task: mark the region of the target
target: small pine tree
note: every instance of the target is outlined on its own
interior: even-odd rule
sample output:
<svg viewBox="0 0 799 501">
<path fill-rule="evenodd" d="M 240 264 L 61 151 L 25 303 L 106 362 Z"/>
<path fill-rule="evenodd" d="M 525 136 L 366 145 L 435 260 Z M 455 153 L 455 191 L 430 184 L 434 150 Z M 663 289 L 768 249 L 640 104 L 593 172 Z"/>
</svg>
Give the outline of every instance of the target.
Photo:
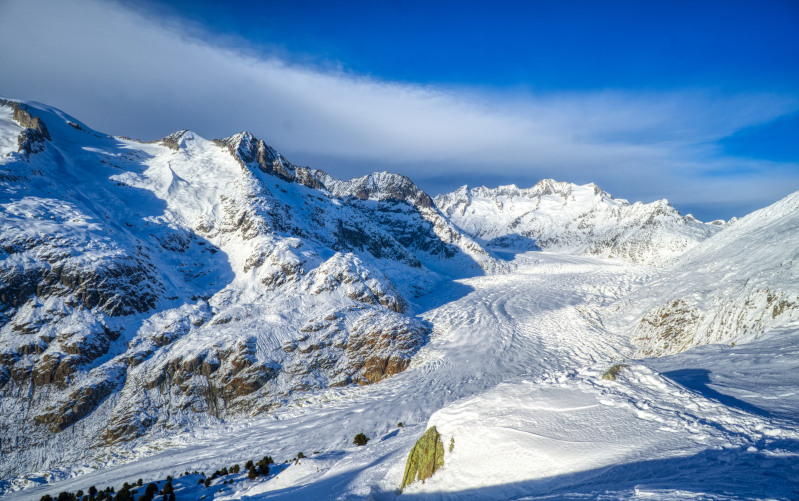
<svg viewBox="0 0 799 501">
<path fill-rule="evenodd" d="M 251 480 L 256 478 L 257 477 L 257 473 L 254 467 L 250 467 L 248 471 L 248 478 L 251 479 Z"/>
<path fill-rule="evenodd" d="M 113 498 L 113 501 L 133 501 L 133 496 L 128 489 L 123 488 L 119 490 Z"/>
<path fill-rule="evenodd" d="M 205 485 L 205 487 L 210 487 L 211 483 L 211 478 L 207 478 L 204 483 Z"/>
<path fill-rule="evenodd" d="M 246 464 L 245 465 L 245 469 L 249 469 L 248 470 L 253 468 L 254 464 L 252 460 L 248 460 Z"/>
<path fill-rule="evenodd" d="M 306 457 L 303 452 L 299 452 L 297 456 L 297 460 L 298 459 L 306 458 Z"/>
<path fill-rule="evenodd" d="M 40 498 L 40 501 L 53 501 L 53 498 L 48 494 L 44 495 Z"/>
<path fill-rule="evenodd" d="M 94 485 L 90 487 L 89 487 L 88 491 L 90 498 L 96 496 L 97 492 L 98 492 L 96 487 Z"/>
<path fill-rule="evenodd" d="M 403 428 L 404 426 L 403 422 L 398 422 L 397 426 L 400 428 Z"/>
<path fill-rule="evenodd" d="M 231 469 L 232 473 L 237 474 L 240 472 L 240 468 L 239 464 L 234 464 Z"/>
<path fill-rule="evenodd" d="M 174 488 L 170 477 L 168 477 L 168 479 L 166 483 L 163 488 L 163 492 L 165 496 L 174 492 Z"/>
<path fill-rule="evenodd" d="M 140 499 L 140 501 L 152 501 L 159 490 L 157 484 L 153 483 L 149 483 L 146 488 L 144 495 Z"/>
<path fill-rule="evenodd" d="M 367 444 L 367 443 L 370 439 L 367 437 L 362 433 L 358 433 L 354 438 L 354 439 L 353 443 L 358 446 L 362 446 Z"/>
</svg>

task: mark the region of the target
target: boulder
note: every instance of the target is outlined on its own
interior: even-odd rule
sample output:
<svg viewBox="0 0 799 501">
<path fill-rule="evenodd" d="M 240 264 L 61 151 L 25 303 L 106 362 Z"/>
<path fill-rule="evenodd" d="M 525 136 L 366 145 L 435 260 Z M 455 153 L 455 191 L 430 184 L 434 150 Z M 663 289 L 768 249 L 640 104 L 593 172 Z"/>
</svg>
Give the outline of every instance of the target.
<svg viewBox="0 0 799 501">
<path fill-rule="evenodd" d="M 441 437 L 435 426 L 429 428 L 416 443 L 409 454 L 401 486 L 401 490 L 412 483 L 418 480 L 424 481 L 432 476 L 444 463 L 444 449 Z"/>
</svg>

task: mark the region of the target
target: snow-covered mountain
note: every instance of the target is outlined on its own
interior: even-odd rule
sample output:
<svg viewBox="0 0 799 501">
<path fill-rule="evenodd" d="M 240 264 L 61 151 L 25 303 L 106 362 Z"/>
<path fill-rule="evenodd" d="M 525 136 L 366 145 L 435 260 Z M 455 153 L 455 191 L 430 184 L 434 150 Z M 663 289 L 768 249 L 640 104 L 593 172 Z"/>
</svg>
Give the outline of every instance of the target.
<svg viewBox="0 0 799 501">
<path fill-rule="evenodd" d="M 4 473 L 47 463 L 47 449 L 68 440 L 64 461 L 101 446 L 155 433 L 264 413 L 324 388 L 372 383 L 403 370 L 428 336 L 428 327 L 413 315 L 413 298 L 430 290 L 443 277 L 437 272 L 475 275 L 497 266 L 487 253 L 440 215 L 426 195 L 403 176 L 382 173 L 346 182 L 293 164 L 248 132 L 213 142 L 185 130 L 151 144 L 103 135 L 59 111 L 45 106 L 5 101 L 0 102 L 0 316 L 0 424 Z"/>
<path fill-rule="evenodd" d="M 648 204 L 616 199 L 593 184 L 580 186 L 570 183 L 546 179 L 527 189 L 521 189 L 513 185 L 503 186 L 493 189 L 484 187 L 470 188 L 464 186 L 449 194 L 437 196 L 434 202 L 455 224 L 489 248 L 508 248 L 518 250 L 540 249 L 560 252 L 618 258 L 633 262 L 660 265 L 720 230 L 723 225 L 721 221 L 705 224 L 690 216 L 682 216 L 665 199 Z"/>
<path fill-rule="evenodd" d="M 666 202 L 628 204 L 596 188 L 544 180 L 532 188 L 464 189 L 433 199 L 404 176 L 383 172 L 345 181 L 293 163 L 247 132 L 212 142 L 184 129 L 152 144 L 103 134 L 54 108 L 0 99 L 0 494 L 16 500 L 143 479 L 164 485 L 171 474 L 180 499 L 394 499 L 400 495 L 423 499 L 614 498 L 795 498 L 799 432 L 794 410 L 799 403 L 799 291 L 796 287 L 799 216 L 799 193 L 735 222 L 705 224 L 680 214 Z M 425 483 L 404 484 L 405 462 L 417 439 L 434 425 L 441 440 L 440 470 Z M 226 468 L 268 455 L 279 461 L 269 473 L 254 477 Z M 372 439 L 362 447 L 352 443 L 360 432 Z M 634 359 L 679 352 L 673 357 Z"/>
<path fill-rule="evenodd" d="M 698 345 L 747 342 L 799 319 L 799 191 L 767 207 L 736 221 L 723 231 L 701 243 L 681 256 L 661 279 L 646 286 L 638 293 L 637 308 L 644 308 L 632 339 L 640 346 L 640 356 L 656 356 L 680 352 Z"/>
</svg>

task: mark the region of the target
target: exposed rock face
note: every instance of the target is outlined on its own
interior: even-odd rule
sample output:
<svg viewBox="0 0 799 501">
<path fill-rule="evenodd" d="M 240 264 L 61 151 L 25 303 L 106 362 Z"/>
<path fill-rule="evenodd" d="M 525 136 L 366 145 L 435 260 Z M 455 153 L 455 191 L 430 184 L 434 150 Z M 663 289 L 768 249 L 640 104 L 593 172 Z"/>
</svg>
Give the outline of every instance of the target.
<svg viewBox="0 0 799 501">
<path fill-rule="evenodd" d="M 420 189 L 407 177 L 397 174 L 386 172 L 375 173 L 367 176 L 352 179 L 348 181 L 336 180 L 318 170 L 312 172 L 322 180 L 325 187 L 333 194 L 338 197 L 346 197 L 350 196 L 360 200 L 399 201 L 405 202 L 418 208 L 428 209 L 433 207 L 433 201 L 425 192 Z"/>
<path fill-rule="evenodd" d="M 44 148 L 44 141 L 51 139 L 49 132 L 44 122 L 37 117 L 30 114 L 26 105 L 13 101 L 0 99 L 0 106 L 5 106 L 10 107 L 13 111 L 12 117 L 14 121 L 18 122 L 23 129 L 19 134 L 17 141 L 19 152 L 28 155 L 42 151 Z"/>
<path fill-rule="evenodd" d="M 424 481 L 432 476 L 436 470 L 444 465 L 444 447 L 439 434 L 435 426 L 428 428 L 416 443 L 409 454 L 406 464 L 405 470 L 400 488 L 402 491 L 407 486 L 416 481 Z"/>
<path fill-rule="evenodd" d="M 277 177 L 287 182 L 295 182 L 308 187 L 316 189 L 322 188 L 322 184 L 318 181 L 310 169 L 303 167 L 295 166 L 262 140 L 254 137 L 250 132 L 243 132 L 228 138 L 214 141 L 225 148 L 243 165 L 254 164 L 263 172 Z"/>
<path fill-rule="evenodd" d="M 615 381 L 617 377 L 621 372 L 621 371 L 628 366 L 624 364 L 619 364 L 613 366 L 609 369 L 602 375 L 602 379 Z"/>
<path fill-rule="evenodd" d="M 634 306 L 640 319 L 631 337 L 639 347 L 638 356 L 657 356 L 677 353 L 696 346 L 715 343 L 736 344 L 752 340 L 763 334 L 799 319 L 799 297 L 794 293 L 796 280 L 799 275 L 799 234 L 795 230 L 799 222 L 799 194 L 795 193 L 768 207 L 757 211 L 731 224 L 721 233 L 703 242 L 680 258 L 665 276 L 636 292 L 640 299 Z"/>
<path fill-rule="evenodd" d="M 178 131 L 173 133 L 165 137 L 157 142 L 175 151 L 179 149 L 180 142 L 184 134 L 189 131 L 185 129 Z"/>
</svg>

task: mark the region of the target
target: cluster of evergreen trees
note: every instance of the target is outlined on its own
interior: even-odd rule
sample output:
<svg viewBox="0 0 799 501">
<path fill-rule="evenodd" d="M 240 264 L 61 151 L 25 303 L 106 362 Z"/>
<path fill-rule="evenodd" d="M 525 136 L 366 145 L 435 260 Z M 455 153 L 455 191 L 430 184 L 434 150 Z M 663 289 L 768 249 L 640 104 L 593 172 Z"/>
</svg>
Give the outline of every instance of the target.
<svg viewBox="0 0 799 501">
<path fill-rule="evenodd" d="M 144 482 L 140 478 L 136 483 L 132 484 L 124 483 L 121 489 L 117 491 L 112 487 L 107 487 L 103 490 L 98 490 L 95 486 L 91 486 L 85 494 L 82 489 L 74 493 L 63 491 L 55 499 L 50 495 L 45 495 L 40 498 L 41 501 L 133 501 L 138 492 L 137 487 L 142 487 Z M 175 501 L 176 499 L 172 482 L 172 477 L 168 476 L 166 482 L 161 490 L 156 483 L 149 483 L 144 489 L 143 493 L 139 496 L 138 501 L 155 501 L 157 495 L 162 495 L 161 501 Z"/>
<path fill-rule="evenodd" d="M 163 488 L 159 489 L 158 484 L 154 482 L 147 484 L 142 493 L 139 488 L 143 487 L 143 479 L 138 479 L 137 483 L 129 484 L 125 482 L 118 492 L 112 487 L 107 487 L 103 490 L 98 490 L 95 486 L 91 486 L 85 494 L 83 490 L 75 492 L 62 492 L 55 498 L 50 495 L 41 496 L 40 501 L 133 501 L 138 494 L 138 501 L 176 501 L 174 488 L 172 484 L 172 477 L 168 476 Z M 248 460 L 244 467 L 248 472 L 248 479 L 254 479 L 260 476 L 268 476 L 270 472 L 270 465 L 275 464 L 272 456 L 265 456 L 256 462 Z M 193 474 L 198 474 L 202 476 L 197 483 L 210 487 L 212 481 L 218 478 L 242 472 L 238 463 L 229 468 L 225 467 L 216 471 L 208 478 L 204 472 L 193 471 Z M 307 457 L 301 451 L 295 460 Z M 232 479 L 223 481 L 223 483 L 233 483 Z M 184 476 L 190 475 L 189 471 L 185 471 Z M 161 496 L 160 500 L 155 498 Z"/>
<path fill-rule="evenodd" d="M 265 456 L 255 464 L 250 459 L 245 465 L 245 467 L 248 471 L 248 479 L 254 479 L 259 475 L 263 476 L 267 476 L 270 471 L 269 465 L 274 464 L 274 462 L 271 456 Z"/>
</svg>

